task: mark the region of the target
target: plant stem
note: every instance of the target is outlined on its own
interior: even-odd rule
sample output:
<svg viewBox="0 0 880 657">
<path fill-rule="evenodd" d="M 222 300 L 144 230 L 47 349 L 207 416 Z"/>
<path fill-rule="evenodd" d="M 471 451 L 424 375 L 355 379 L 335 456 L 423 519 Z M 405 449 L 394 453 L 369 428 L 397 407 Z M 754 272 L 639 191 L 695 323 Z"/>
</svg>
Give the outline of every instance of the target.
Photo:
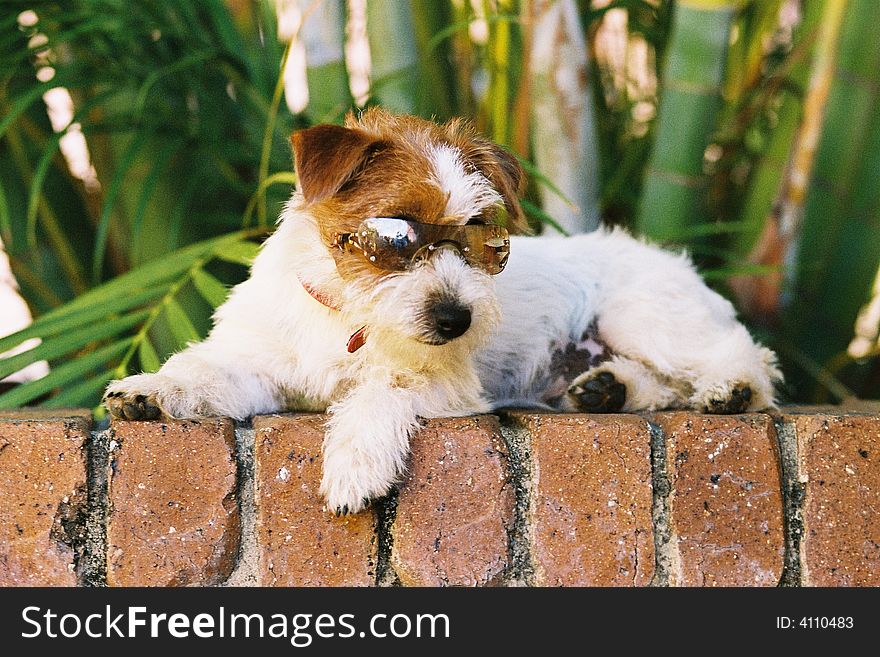
<svg viewBox="0 0 880 657">
<path fill-rule="evenodd" d="M 258 177 L 258 189 L 263 188 L 264 182 L 268 176 L 269 163 L 274 132 L 280 103 L 284 90 L 284 72 L 291 49 L 291 44 L 288 44 L 284 51 L 271 103 L 269 107 L 263 138 Z M 259 196 L 257 207 L 258 219 L 258 226 L 267 226 L 267 214 L 265 192 Z"/>
</svg>

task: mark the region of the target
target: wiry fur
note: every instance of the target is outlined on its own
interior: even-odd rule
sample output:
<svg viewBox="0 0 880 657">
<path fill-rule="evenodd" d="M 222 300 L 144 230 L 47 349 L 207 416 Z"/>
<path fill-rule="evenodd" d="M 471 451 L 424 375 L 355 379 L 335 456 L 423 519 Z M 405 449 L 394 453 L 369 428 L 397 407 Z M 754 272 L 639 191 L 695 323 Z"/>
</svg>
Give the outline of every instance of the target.
<svg viewBox="0 0 880 657">
<path fill-rule="evenodd" d="M 687 257 L 670 253 L 632 238 L 623 230 L 604 230 L 571 238 L 514 237 L 506 271 L 494 277 L 467 265 L 454 250 L 445 249 L 407 272 L 384 273 L 358 257 L 332 248 L 333 233 L 352 230 L 366 216 L 409 216 L 428 223 L 466 223 L 474 218 L 490 222 L 502 201 L 512 222 L 523 222 L 516 198 L 523 177 L 514 159 L 457 121 L 443 126 L 373 110 L 343 128 L 323 127 L 294 136 L 300 185 L 252 267 L 251 278 L 236 287 L 217 313 L 209 338 L 171 357 L 157 373 L 131 376 L 109 385 L 105 401 L 117 417 L 143 417 L 144 407 L 177 419 L 219 415 L 238 418 L 285 410 L 328 411 L 322 491 L 332 512 L 353 512 L 387 491 L 405 470 L 409 439 L 423 418 L 474 414 L 510 404 L 583 411 L 591 390 L 608 379 L 626 386 L 625 401 L 614 410 L 685 408 L 733 412 L 771 407 L 778 373 L 773 353 L 754 342 L 736 318 L 731 304 L 705 286 Z M 462 336 L 438 345 L 429 312 L 438 299 L 452 300 L 471 310 L 472 324 Z M 560 379 L 560 354 L 577 353 L 583 344 L 596 345 L 604 353 L 572 380 Z M 365 326 L 366 344 L 352 354 L 345 349 L 350 336 Z M 323 305 L 305 290 L 303 282 L 333 301 L 338 310 Z M 330 161 L 335 171 L 321 171 Z"/>
</svg>

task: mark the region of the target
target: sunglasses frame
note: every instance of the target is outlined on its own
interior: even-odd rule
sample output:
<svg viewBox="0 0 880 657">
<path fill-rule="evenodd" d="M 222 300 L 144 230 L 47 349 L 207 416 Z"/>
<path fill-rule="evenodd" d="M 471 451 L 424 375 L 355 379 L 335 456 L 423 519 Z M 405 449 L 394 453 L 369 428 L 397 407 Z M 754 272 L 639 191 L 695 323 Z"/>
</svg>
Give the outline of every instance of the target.
<svg viewBox="0 0 880 657">
<path fill-rule="evenodd" d="M 410 268 L 422 259 L 428 258 L 442 246 L 451 245 L 456 249 L 469 265 L 482 270 L 491 275 L 497 275 L 505 268 L 509 255 L 510 241 L 508 232 L 504 227 L 494 224 L 473 224 L 467 225 L 431 224 L 393 217 L 369 217 L 361 222 L 355 232 L 335 234 L 334 245 L 343 251 L 359 255 L 376 267 L 388 271 L 403 271 Z M 396 229 L 399 234 L 405 225 L 407 232 L 414 231 L 416 239 L 412 245 L 413 251 L 411 255 L 398 254 L 395 263 L 380 256 L 378 248 L 371 248 L 367 242 L 371 236 L 375 239 L 383 238 L 387 241 L 393 239 L 384 234 L 376 222 L 382 222 L 386 229 Z M 502 240 L 500 247 L 496 246 L 496 255 L 499 248 L 507 251 L 499 258 L 488 257 L 484 251 L 477 255 L 471 247 L 481 241 L 485 248 L 492 239 Z M 480 240 L 467 240 L 467 233 L 481 233 Z"/>
</svg>

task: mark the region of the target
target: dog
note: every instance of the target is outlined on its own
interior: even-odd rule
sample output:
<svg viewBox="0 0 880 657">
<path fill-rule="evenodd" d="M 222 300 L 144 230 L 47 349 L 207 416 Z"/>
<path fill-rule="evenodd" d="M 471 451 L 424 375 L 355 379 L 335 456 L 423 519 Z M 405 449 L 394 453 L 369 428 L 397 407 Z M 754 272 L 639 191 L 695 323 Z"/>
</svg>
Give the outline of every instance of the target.
<svg viewBox="0 0 880 657">
<path fill-rule="evenodd" d="M 288 410 L 328 412 L 321 490 L 331 513 L 354 513 L 388 492 L 406 470 L 409 440 L 424 418 L 478 414 L 508 406 L 597 413 L 682 409 L 731 414 L 773 406 L 774 384 L 781 380 L 774 353 L 754 341 L 735 315 L 733 305 L 705 285 L 686 255 L 669 252 L 614 228 L 571 237 L 507 235 L 527 228 L 519 200 L 526 178 L 514 155 L 477 135 L 468 123 L 456 119 L 442 125 L 373 108 L 347 118 L 344 126 L 320 125 L 293 133 L 292 142 L 298 183 L 273 235 L 266 240 L 246 279 L 217 310 L 209 337 L 172 356 L 156 373 L 135 375 L 109 383 L 103 400 L 114 417 L 128 420 L 220 416 L 239 418 Z"/>
</svg>

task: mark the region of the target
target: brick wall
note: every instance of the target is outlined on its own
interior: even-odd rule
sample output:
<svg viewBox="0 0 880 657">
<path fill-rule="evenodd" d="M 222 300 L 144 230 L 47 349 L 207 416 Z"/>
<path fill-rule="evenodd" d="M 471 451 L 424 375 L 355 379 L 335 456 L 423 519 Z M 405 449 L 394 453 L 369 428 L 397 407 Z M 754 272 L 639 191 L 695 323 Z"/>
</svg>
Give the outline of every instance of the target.
<svg viewBox="0 0 880 657">
<path fill-rule="evenodd" d="M 880 415 L 813 408 L 768 415 L 710 416 L 681 413 L 644 415 L 553 415 L 513 412 L 496 416 L 431 420 L 413 441 L 410 470 L 398 491 L 359 515 L 336 519 L 325 512 L 319 493 L 323 417 L 316 415 L 265 416 L 238 427 L 225 418 L 198 423 L 118 422 L 98 432 L 84 410 L 52 414 L 25 411 L 0 416 L 0 583 L 4 585 L 106 585 L 115 586 L 242 585 L 287 586 L 377 585 L 698 586 L 867 586 L 880 585 Z"/>
</svg>

